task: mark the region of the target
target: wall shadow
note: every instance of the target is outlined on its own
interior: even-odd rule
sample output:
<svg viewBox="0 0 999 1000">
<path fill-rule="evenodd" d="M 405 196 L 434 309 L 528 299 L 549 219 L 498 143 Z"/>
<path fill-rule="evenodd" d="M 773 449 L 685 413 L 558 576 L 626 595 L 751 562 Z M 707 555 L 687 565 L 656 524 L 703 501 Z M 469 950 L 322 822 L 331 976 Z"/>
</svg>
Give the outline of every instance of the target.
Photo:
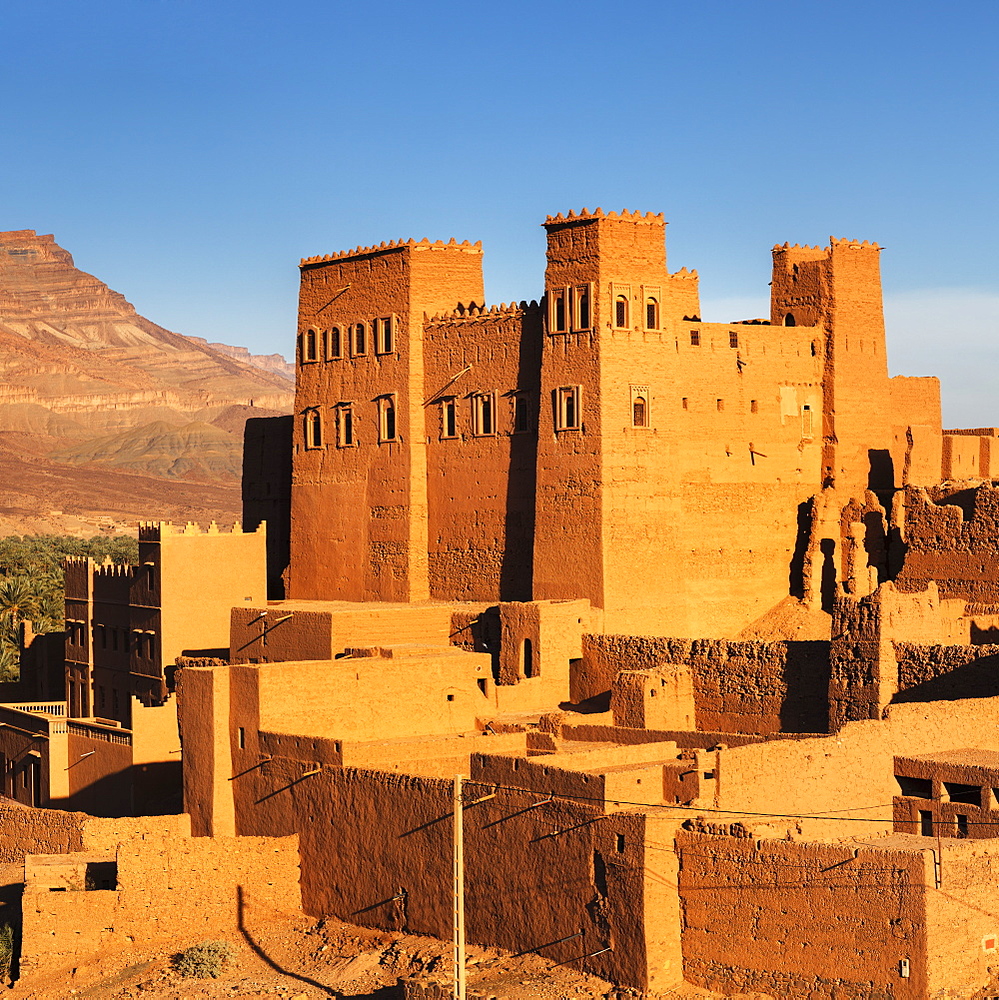
<svg viewBox="0 0 999 1000">
<path fill-rule="evenodd" d="M 903 703 L 958 700 L 995 697 L 999 696 L 999 654 L 992 654 L 978 659 L 898 692 L 892 699 L 892 703 Z"/>
<path fill-rule="evenodd" d="M 781 731 L 789 733 L 825 733 L 829 731 L 829 709 L 828 694 L 831 670 L 830 661 L 831 642 L 824 640 L 809 641 L 788 641 L 784 673 L 786 691 L 779 713 Z"/>
</svg>

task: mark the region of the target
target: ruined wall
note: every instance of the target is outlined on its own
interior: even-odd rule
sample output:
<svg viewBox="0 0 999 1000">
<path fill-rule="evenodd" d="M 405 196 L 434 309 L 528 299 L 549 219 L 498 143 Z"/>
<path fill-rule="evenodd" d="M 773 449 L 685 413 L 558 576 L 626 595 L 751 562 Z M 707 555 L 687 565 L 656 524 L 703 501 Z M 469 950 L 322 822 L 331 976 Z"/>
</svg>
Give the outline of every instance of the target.
<svg viewBox="0 0 999 1000">
<path fill-rule="evenodd" d="M 896 483 L 900 485 L 935 485 L 948 474 L 940 472 L 944 463 L 940 387 L 939 379 L 934 377 L 913 377 L 895 376 L 889 380 L 889 400 L 892 425 L 891 456 Z"/>
<path fill-rule="evenodd" d="M 213 937 L 258 934 L 276 914 L 294 913 L 300 908 L 297 838 L 187 838 L 149 834 L 140 839 L 123 842 L 107 857 L 117 863 L 117 888 L 78 892 L 49 892 L 44 877 L 30 880 L 22 899 L 21 973 L 24 980 L 51 973 L 108 948 L 125 949 L 138 937 L 145 943 L 181 942 L 185 945 Z M 47 859 L 29 857 L 25 863 L 29 869 Z"/>
<path fill-rule="evenodd" d="M 584 654 L 589 680 L 585 693 L 587 697 L 612 687 L 617 671 L 655 668 L 669 664 L 687 666 L 692 679 L 697 729 L 736 733 L 827 732 L 828 642 L 770 642 L 669 639 L 644 636 L 588 635 L 584 637 Z"/>
<path fill-rule="evenodd" d="M 903 642 L 893 642 L 898 668 L 898 689 L 893 701 L 898 702 L 916 701 L 923 702 L 992 697 L 999 695 L 999 645 L 925 645 Z"/>
<path fill-rule="evenodd" d="M 64 853 L 83 850 L 83 828 L 89 818 L 81 813 L 58 810 L 31 808 L 0 797 L 0 861 L 6 864 L 16 864 L 23 861 L 25 854 L 46 853 Z"/>
<path fill-rule="evenodd" d="M 900 506 L 898 520 L 904 548 L 904 564 L 895 579 L 896 587 L 905 592 L 924 590 L 930 580 L 936 580 L 941 598 L 959 598 L 980 605 L 999 604 L 999 488 L 984 483 L 979 486 L 962 488 L 941 486 L 930 490 L 908 489 Z"/>
<path fill-rule="evenodd" d="M 427 483 L 430 595 L 451 600 L 529 600 L 532 595 L 532 572 L 542 316 L 536 303 L 488 308 L 468 308 L 428 321 L 424 331 L 427 462 Z"/>
<path fill-rule="evenodd" d="M 923 853 L 769 841 L 681 832 L 677 835 L 685 976 L 688 981 L 723 993 L 759 991 L 790 1000 L 921 1000 L 928 995 L 925 900 L 926 864 Z M 910 963 L 910 977 L 901 979 L 899 963 L 904 959 Z"/>
</svg>

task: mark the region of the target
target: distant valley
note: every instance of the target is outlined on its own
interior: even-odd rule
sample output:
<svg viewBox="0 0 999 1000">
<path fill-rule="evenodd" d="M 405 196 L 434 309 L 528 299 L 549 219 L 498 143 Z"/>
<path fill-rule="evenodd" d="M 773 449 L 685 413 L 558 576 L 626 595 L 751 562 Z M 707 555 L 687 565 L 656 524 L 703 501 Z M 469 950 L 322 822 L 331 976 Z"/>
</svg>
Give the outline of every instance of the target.
<svg viewBox="0 0 999 1000">
<path fill-rule="evenodd" d="M 72 256 L 49 236 L 25 230 L 0 233 L 0 534 L 46 531 L 82 534 L 100 529 L 110 531 L 140 519 L 236 521 L 240 510 L 239 480 L 243 427 L 247 418 L 289 412 L 294 399 L 294 369 L 281 355 L 252 356 L 248 350 L 171 332 L 139 315 L 123 295 L 74 266 Z"/>
</svg>

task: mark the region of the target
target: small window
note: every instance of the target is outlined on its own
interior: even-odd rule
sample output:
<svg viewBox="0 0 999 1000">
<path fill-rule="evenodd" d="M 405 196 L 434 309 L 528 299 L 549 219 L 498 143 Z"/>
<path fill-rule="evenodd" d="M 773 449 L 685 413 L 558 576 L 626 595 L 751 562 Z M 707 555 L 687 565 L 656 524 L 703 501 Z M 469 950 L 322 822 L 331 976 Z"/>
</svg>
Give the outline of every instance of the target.
<svg viewBox="0 0 999 1000">
<path fill-rule="evenodd" d="M 689 401 L 688 397 L 682 397 L 682 409 L 687 410 L 689 409 Z"/>
<path fill-rule="evenodd" d="M 813 435 L 812 412 L 810 405 L 806 404 L 802 406 L 802 438 L 809 438 Z"/>
<path fill-rule="evenodd" d="M 245 749 L 245 730 L 243 727 L 239 727 L 237 731 L 237 741 L 239 749 Z"/>
<path fill-rule="evenodd" d="M 818 355 L 818 341 L 811 341 L 811 356 L 814 357 Z"/>
<path fill-rule="evenodd" d="M 724 410 L 724 399 L 716 399 L 716 409 L 720 412 Z"/>
<path fill-rule="evenodd" d="M 913 778 L 901 775 L 894 775 L 902 796 L 926 799 L 932 799 L 933 795 L 932 782 L 930 779 Z"/>
<path fill-rule="evenodd" d="M 784 315 L 784 325 L 787 327 L 792 327 L 796 326 L 796 321 L 794 316 L 791 312 Z"/>
<path fill-rule="evenodd" d="M 574 311 L 575 329 L 580 330 L 589 330 L 591 325 L 590 316 L 590 307 L 589 286 L 584 285 L 576 288 L 574 292 L 575 300 L 574 304 L 575 308 Z"/>
<path fill-rule="evenodd" d="M 919 810 L 920 835 L 926 837 L 934 837 L 934 828 L 933 815 L 932 811 L 926 810 Z"/>
<path fill-rule="evenodd" d="M 354 330 L 353 355 L 357 356 L 364 356 L 367 352 L 367 334 L 365 324 L 361 323 L 355 325 Z"/>
<path fill-rule="evenodd" d="M 472 398 L 472 421 L 473 433 L 477 436 L 490 436 L 495 434 L 495 392 L 482 392 L 475 394 Z"/>
<path fill-rule="evenodd" d="M 556 430 L 574 430 L 581 429 L 581 386 L 572 386 L 570 387 L 562 387 L 556 390 Z"/>
<path fill-rule="evenodd" d="M 530 419 L 530 411 L 529 398 L 527 394 L 522 392 L 517 392 L 513 398 L 513 428 L 515 433 L 522 433 L 529 432 L 531 428 Z"/>
<path fill-rule="evenodd" d="M 738 332 L 734 331 L 729 331 L 729 344 L 730 348 L 739 348 L 739 336 Z"/>
<path fill-rule="evenodd" d="M 330 348 L 329 359 L 340 359 L 342 356 L 342 344 L 341 331 L 339 327 L 333 327 L 330 331 L 330 336 L 329 340 Z"/>
<path fill-rule="evenodd" d="M 457 406 L 455 397 L 450 397 L 442 400 L 441 405 L 441 438 L 453 438 L 457 437 Z"/>
<path fill-rule="evenodd" d="M 947 800 L 954 802 L 978 806 L 982 806 L 982 790 L 979 786 L 952 782 L 943 782 Z"/>
<path fill-rule="evenodd" d="M 532 678 L 539 675 L 533 651 L 533 642 L 528 638 L 524 638 L 522 646 L 522 664 L 523 676 L 526 678 Z"/>
<path fill-rule="evenodd" d="M 690 342 L 691 346 L 700 346 L 701 342 L 699 330 L 690 330 Z"/>
<path fill-rule="evenodd" d="M 318 359 L 317 346 L 317 331 L 311 328 L 306 331 L 304 341 L 304 355 L 303 360 L 307 362 L 313 362 Z"/>
<path fill-rule="evenodd" d="M 618 295 L 615 300 L 615 309 L 614 320 L 616 328 L 626 328 L 628 325 L 628 298 L 624 295 Z"/>
<path fill-rule="evenodd" d="M 626 843 L 626 839 L 624 834 L 617 833 L 616 838 L 616 849 L 617 853 L 622 853 L 625 851 Z"/>
<path fill-rule="evenodd" d="M 322 418 L 318 409 L 307 409 L 304 415 L 304 431 L 305 447 L 308 449 L 316 449 L 323 447 Z"/>
<path fill-rule="evenodd" d="M 376 352 L 379 354 L 389 354 L 394 352 L 394 326 L 392 317 L 387 317 L 375 321 L 376 337 Z"/>
<path fill-rule="evenodd" d="M 956 833 L 956 837 L 963 839 L 968 837 L 969 828 L 968 817 L 967 815 L 959 813 L 955 815 Z"/>
<path fill-rule="evenodd" d="M 119 647 L 119 637 L 117 628 L 111 628 L 112 644 L 112 651 L 118 651 Z"/>
<path fill-rule="evenodd" d="M 339 404 L 336 408 L 336 423 L 337 447 L 351 447 L 356 445 L 353 408 L 352 404 Z"/>
<path fill-rule="evenodd" d="M 657 299 L 653 297 L 649 297 L 646 301 L 646 329 L 655 330 L 659 329 L 660 320 L 659 317 L 659 304 Z"/>
<path fill-rule="evenodd" d="M 397 440 L 396 398 L 393 394 L 379 398 L 378 402 L 379 414 L 379 442 L 389 442 Z"/>
<path fill-rule="evenodd" d="M 649 386 L 631 385 L 631 404 L 632 426 L 646 429 L 649 425 Z"/>
<path fill-rule="evenodd" d="M 758 413 L 759 407 L 758 400 L 752 399 L 750 402 L 750 413 Z"/>
<path fill-rule="evenodd" d="M 567 332 L 566 295 L 563 289 L 552 291 L 550 323 L 553 332 Z"/>
<path fill-rule="evenodd" d="M 325 361 L 329 356 L 329 330 L 323 330 L 320 335 L 321 341 L 321 356 Z"/>
</svg>

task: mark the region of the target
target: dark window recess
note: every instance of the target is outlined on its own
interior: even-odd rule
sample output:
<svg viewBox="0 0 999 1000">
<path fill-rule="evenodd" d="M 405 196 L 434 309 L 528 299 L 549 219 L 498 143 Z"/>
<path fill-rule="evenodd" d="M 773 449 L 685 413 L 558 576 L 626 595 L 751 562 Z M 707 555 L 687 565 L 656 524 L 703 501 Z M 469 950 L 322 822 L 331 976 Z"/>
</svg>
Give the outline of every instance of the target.
<svg viewBox="0 0 999 1000">
<path fill-rule="evenodd" d="M 930 837 L 934 836 L 934 831 L 933 812 L 924 810 L 919 811 L 920 833 L 921 836 Z"/>
<path fill-rule="evenodd" d="M 579 294 L 578 303 L 578 327 L 583 330 L 590 328 L 590 313 L 588 292 L 582 289 Z"/>
<path fill-rule="evenodd" d="M 730 348 L 738 348 L 739 344 L 739 337 L 738 332 L 730 331 L 729 338 L 729 342 Z"/>
<path fill-rule="evenodd" d="M 527 396 L 523 394 L 518 394 L 514 399 L 514 430 L 517 432 L 524 432 L 529 431 L 530 427 L 529 410 L 529 405 Z"/>
<path fill-rule="evenodd" d="M 944 782 L 944 787 L 947 796 L 951 802 L 970 804 L 977 806 L 981 805 L 982 791 L 979 786 L 950 782 Z"/>
<path fill-rule="evenodd" d="M 443 411 L 443 437 L 456 437 L 456 401 L 452 398 L 444 401 L 442 405 Z"/>
<path fill-rule="evenodd" d="M 616 849 L 618 853 L 622 853 L 625 851 L 626 841 L 625 835 L 620 833 L 616 835 Z"/>
<path fill-rule="evenodd" d="M 623 296 L 618 296 L 615 303 L 615 327 L 622 328 L 627 325 L 627 299 Z"/>
<path fill-rule="evenodd" d="M 956 824 L 956 834 L 958 838 L 967 838 L 969 827 L 969 817 L 964 814 L 956 814 L 955 818 Z"/>
<path fill-rule="evenodd" d="M 929 779 L 913 778 L 905 776 L 895 775 L 902 797 L 903 796 L 927 799 L 932 799 L 932 781 Z"/>
<path fill-rule="evenodd" d="M 700 346 L 700 331 L 696 330 L 692 330 L 690 333 L 690 342 L 691 346 Z"/>
<path fill-rule="evenodd" d="M 531 639 L 524 639 L 522 648 L 523 664 L 523 674 L 525 678 L 531 678 L 537 676 L 539 672 L 536 666 L 533 651 L 533 645 Z"/>
<path fill-rule="evenodd" d="M 556 296 L 554 304 L 554 326 L 556 331 L 563 332 L 566 330 L 566 320 L 565 299 L 563 293 Z"/>
<path fill-rule="evenodd" d="M 600 852 L 595 850 L 593 852 L 593 883 L 596 890 L 599 895 L 605 897 L 608 895 L 606 864 Z"/>
<path fill-rule="evenodd" d="M 477 678 L 477 685 L 479 689 L 483 694 L 487 694 L 487 683 L 485 678 Z"/>
<path fill-rule="evenodd" d="M 641 396 L 637 396 L 633 401 L 633 425 L 637 427 L 644 427 L 648 425 L 647 416 L 647 406 L 645 398 Z"/>
</svg>

